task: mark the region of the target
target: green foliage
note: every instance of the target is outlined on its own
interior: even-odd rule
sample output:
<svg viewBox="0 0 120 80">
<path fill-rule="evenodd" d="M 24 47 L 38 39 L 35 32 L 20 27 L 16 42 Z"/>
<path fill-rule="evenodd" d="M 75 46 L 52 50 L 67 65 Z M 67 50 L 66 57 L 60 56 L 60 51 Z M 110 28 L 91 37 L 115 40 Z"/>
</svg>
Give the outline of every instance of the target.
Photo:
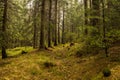
<svg viewBox="0 0 120 80">
<path fill-rule="evenodd" d="M 92 50 L 93 49 L 96 50 L 96 51 L 99 50 L 99 49 L 104 47 L 104 45 L 102 41 L 103 40 L 102 35 L 100 35 L 100 33 L 97 28 L 91 26 L 88 26 L 88 33 L 84 40 L 85 41 L 86 48 L 88 49 L 88 52 L 91 52 Z M 97 50 L 96 49 L 97 49 Z"/>
<path fill-rule="evenodd" d="M 80 52 L 87 53 L 91 53 L 95 54 L 99 53 L 99 50 L 105 48 L 106 47 L 106 43 L 105 45 L 103 41 L 103 36 L 99 30 L 98 29 L 98 28 L 91 26 L 86 26 L 87 28 L 87 35 L 86 33 L 85 35 L 83 31 L 83 35 L 79 37 L 81 38 L 80 42 L 84 42 L 85 43 L 83 47 L 83 50 Z M 107 45 L 108 46 L 109 46 L 108 42 Z M 85 27 L 84 30 L 86 29 Z"/>
<path fill-rule="evenodd" d="M 86 40 L 86 45 L 88 45 L 88 46 L 93 48 L 98 47 L 99 48 L 103 47 L 102 40 L 103 39 L 99 38 L 99 36 L 95 36 L 91 37 L 87 37 Z"/>
<path fill-rule="evenodd" d="M 106 34 L 107 36 L 107 41 L 110 43 L 116 42 L 116 41 L 120 40 L 120 30 L 113 29 L 111 30 Z"/>
<path fill-rule="evenodd" d="M 107 36 L 105 37 L 107 38 L 103 39 L 103 34 L 101 34 L 100 30 L 99 32 L 97 28 L 91 26 L 87 26 L 88 28 L 88 34 L 86 35 L 81 36 L 82 39 L 83 37 L 83 41 L 85 41 L 88 51 L 89 52 L 90 50 L 90 53 L 93 48 L 95 52 L 96 51 L 99 51 L 99 49 L 104 49 L 106 46 L 107 48 L 111 47 L 111 45 L 115 42 L 119 41 L 120 39 L 120 30 L 113 29 L 108 31 L 107 31 L 105 35 Z"/>
<path fill-rule="evenodd" d="M 101 35 L 99 30 L 95 27 L 91 26 L 83 26 L 88 28 L 84 28 L 83 31 L 87 30 L 87 33 L 85 32 L 84 31 L 80 37 L 80 41 L 79 39 L 80 42 L 85 42 L 85 44 L 89 47 L 93 48 L 97 47 L 98 48 L 102 48 L 103 46 L 103 44 L 102 39 L 103 41 L 102 35 Z"/>
<path fill-rule="evenodd" d="M 65 35 L 65 41 L 68 42 L 75 42 L 77 38 L 77 34 L 75 33 L 66 32 Z"/>
<path fill-rule="evenodd" d="M 12 1 L 8 1 L 8 7 L 7 11 L 8 9 L 7 13 L 8 19 L 6 30 L 7 34 L 7 40 L 9 41 L 7 47 L 9 48 L 21 46 L 31 46 L 32 42 L 33 35 L 32 32 L 32 28 L 33 30 L 32 25 L 32 21 L 30 20 L 33 20 L 29 18 L 32 16 L 29 16 L 33 14 L 31 13 L 32 14 L 28 14 L 29 9 L 27 7 L 28 3 L 32 0 L 26 0 L 23 2 L 20 1 L 22 0 L 15 1 L 17 0 L 10 0 Z"/>
<path fill-rule="evenodd" d="M 111 72 L 109 68 L 107 68 L 103 69 L 103 72 L 102 72 L 104 76 L 105 77 L 109 77 L 111 74 Z"/>
</svg>

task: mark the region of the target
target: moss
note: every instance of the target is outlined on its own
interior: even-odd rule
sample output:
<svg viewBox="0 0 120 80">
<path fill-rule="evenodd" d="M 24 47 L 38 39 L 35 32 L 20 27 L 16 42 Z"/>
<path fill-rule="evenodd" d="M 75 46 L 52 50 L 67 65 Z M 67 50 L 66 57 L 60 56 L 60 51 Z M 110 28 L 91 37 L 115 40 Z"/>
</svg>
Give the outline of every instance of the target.
<svg viewBox="0 0 120 80">
<path fill-rule="evenodd" d="M 7 49 L 7 55 L 10 56 L 14 56 L 22 54 L 23 52 L 27 52 L 27 53 L 33 50 L 33 48 L 31 47 L 25 47 L 27 48 L 23 47 L 18 47 L 11 49 Z"/>
<path fill-rule="evenodd" d="M 21 54 L 27 54 L 29 52 L 22 50 Z"/>
<path fill-rule="evenodd" d="M 32 75 L 36 75 L 38 72 L 36 70 L 32 70 L 31 73 Z"/>
<path fill-rule="evenodd" d="M 46 68 L 48 68 L 56 66 L 56 64 L 50 61 L 46 61 L 43 63 Z"/>
</svg>

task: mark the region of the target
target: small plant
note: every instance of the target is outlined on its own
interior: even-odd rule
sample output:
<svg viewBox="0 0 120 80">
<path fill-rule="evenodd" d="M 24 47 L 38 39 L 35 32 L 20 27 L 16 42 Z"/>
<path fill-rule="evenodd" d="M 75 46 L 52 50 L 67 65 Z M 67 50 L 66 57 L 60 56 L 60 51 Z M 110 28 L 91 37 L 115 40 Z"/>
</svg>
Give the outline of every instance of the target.
<svg viewBox="0 0 120 80">
<path fill-rule="evenodd" d="M 104 76 L 105 77 L 109 77 L 111 74 L 111 72 L 109 68 L 107 68 L 103 69 L 103 72 L 102 72 Z"/>
<path fill-rule="evenodd" d="M 44 61 L 44 65 L 47 69 L 48 68 L 56 66 L 57 65 L 52 62 L 48 61 L 46 61 L 45 63 Z"/>
</svg>

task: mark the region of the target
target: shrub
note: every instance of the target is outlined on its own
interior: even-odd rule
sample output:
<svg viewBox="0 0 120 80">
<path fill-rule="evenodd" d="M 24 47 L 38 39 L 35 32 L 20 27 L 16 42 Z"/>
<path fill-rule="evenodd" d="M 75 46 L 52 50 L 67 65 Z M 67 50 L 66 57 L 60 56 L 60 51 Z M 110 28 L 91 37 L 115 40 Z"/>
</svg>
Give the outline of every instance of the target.
<svg viewBox="0 0 120 80">
<path fill-rule="evenodd" d="M 102 73 L 103 73 L 104 77 L 109 77 L 111 74 L 111 72 L 109 68 L 105 68 Z"/>
</svg>

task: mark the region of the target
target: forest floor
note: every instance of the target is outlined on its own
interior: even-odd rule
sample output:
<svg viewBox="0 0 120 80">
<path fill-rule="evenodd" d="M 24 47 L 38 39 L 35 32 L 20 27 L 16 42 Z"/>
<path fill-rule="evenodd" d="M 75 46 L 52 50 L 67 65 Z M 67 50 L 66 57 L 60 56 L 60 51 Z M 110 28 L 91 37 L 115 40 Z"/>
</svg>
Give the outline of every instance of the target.
<svg viewBox="0 0 120 80">
<path fill-rule="evenodd" d="M 110 57 L 106 58 L 102 51 L 99 54 L 95 55 L 89 55 L 85 56 L 77 57 L 73 54 L 75 54 L 77 49 L 80 48 L 80 45 L 76 43 L 75 45 L 70 47 L 69 44 L 64 45 L 60 45 L 56 47 L 52 48 L 50 48 L 47 50 L 40 50 L 42 51 L 35 50 L 31 50 L 29 53 L 13 57 L 5 59 L 5 60 L 0 59 L 0 80 L 120 80 L 120 46 L 116 46 L 109 49 L 110 53 Z M 102 71 L 104 67 L 109 67 L 112 73 L 110 77 L 103 77 Z M 14 51 L 18 51 L 16 50 L 14 49 Z"/>
</svg>

